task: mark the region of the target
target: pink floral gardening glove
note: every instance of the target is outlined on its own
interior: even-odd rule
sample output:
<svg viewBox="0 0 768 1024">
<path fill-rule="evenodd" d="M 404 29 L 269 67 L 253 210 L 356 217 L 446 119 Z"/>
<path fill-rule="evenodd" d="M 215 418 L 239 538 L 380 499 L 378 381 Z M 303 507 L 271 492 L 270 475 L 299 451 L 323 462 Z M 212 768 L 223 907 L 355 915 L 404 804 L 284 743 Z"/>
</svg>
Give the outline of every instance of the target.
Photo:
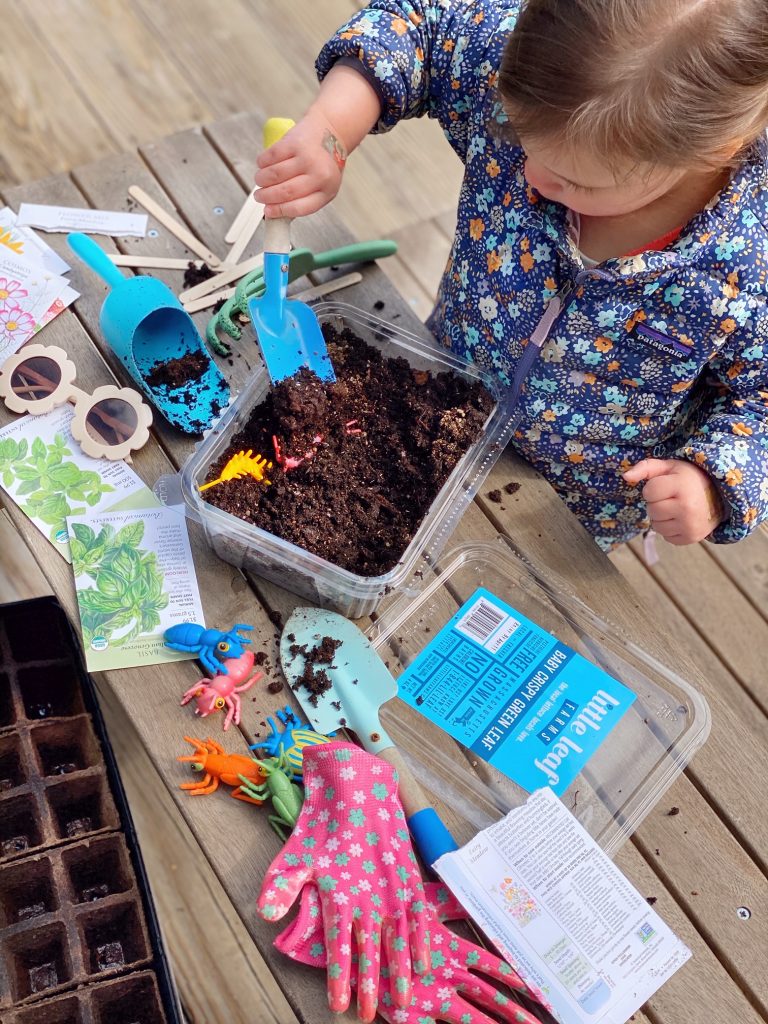
<svg viewBox="0 0 768 1024">
<path fill-rule="evenodd" d="M 396 771 L 387 763 L 352 744 L 335 742 L 304 748 L 304 803 L 293 833 L 268 870 L 256 907 L 267 920 L 281 920 L 306 886 L 311 886 L 322 912 L 317 924 L 323 937 L 330 1009 L 341 1013 L 350 1003 L 353 948 L 356 952 L 356 975 L 359 1019 L 370 1023 L 376 1015 L 383 947 L 393 1005 L 406 1008 L 411 1002 L 412 974 L 424 972 L 430 962 L 429 931 L 433 916 L 425 897 L 424 888 L 398 796 Z"/>
<path fill-rule="evenodd" d="M 438 1020 L 454 1024 L 496 1024 L 498 1020 L 514 1024 L 539 1024 L 538 1020 L 507 995 L 473 972 L 480 972 L 512 989 L 544 1002 L 540 993 L 529 988 L 508 964 L 484 949 L 455 935 L 441 921 L 464 918 L 466 914 L 447 888 L 435 883 L 426 883 L 425 888 L 432 915 L 431 935 L 431 969 L 414 979 L 411 1003 L 407 1007 L 395 1002 L 386 968 L 381 971 L 378 1013 L 391 1024 L 434 1024 Z M 299 915 L 275 940 L 276 948 L 299 962 L 320 967 L 327 965 L 326 949 L 324 944 L 321 901 L 316 886 L 306 886 L 302 893 Z M 360 980 L 357 963 L 352 963 L 351 988 L 370 984 L 370 979 Z M 486 1015 L 482 1009 L 492 1011 L 493 1018 Z"/>
</svg>

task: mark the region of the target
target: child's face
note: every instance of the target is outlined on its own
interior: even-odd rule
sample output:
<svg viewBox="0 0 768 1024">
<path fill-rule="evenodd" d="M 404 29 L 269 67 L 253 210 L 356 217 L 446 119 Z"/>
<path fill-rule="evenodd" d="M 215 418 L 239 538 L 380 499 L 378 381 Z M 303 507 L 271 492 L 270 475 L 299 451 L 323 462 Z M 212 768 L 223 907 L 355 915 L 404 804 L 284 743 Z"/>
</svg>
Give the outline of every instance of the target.
<svg viewBox="0 0 768 1024">
<path fill-rule="evenodd" d="M 610 167 L 585 150 L 567 149 L 535 141 L 523 143 L 526 158 L 524 171 L 529 184 L 547 199 L 558 202 L 576 212 L 587 216 L 602 217 L 625 215 L 642 209 L 672 190 L 685 176 L 686 171 L 678 169 L 637 167 L 627 163 L 623 166 Z"/>
</svg>

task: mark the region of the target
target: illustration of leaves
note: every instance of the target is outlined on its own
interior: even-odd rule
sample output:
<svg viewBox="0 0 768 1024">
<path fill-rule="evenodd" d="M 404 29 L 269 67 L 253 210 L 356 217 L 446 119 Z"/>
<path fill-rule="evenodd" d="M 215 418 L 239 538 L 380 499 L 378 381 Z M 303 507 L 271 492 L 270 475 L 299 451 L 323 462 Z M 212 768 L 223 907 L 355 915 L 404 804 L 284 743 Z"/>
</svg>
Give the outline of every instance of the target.
<svg viewBox="0 0 768 1024">
<path fill-rule="evenodd" d="M 144 609 L 141 614 L 141 632 L 150 632 L 160 626 L 161 620 L 160 615 L 153 609 Z"/>
<path fill-rule="evenodd" d="M 113 598 L 98 591 L 92 588 L 78 592 L 78 601 L 81 607 L 90 612 L 96 612 L 110 617 L 115 614 L 116 610 Z"/>
<path fill-rule="evenodd" d="M 28 494 L 37 490 L 39 483 L 39 478 L 35 477 L 35 478 L 22 481 L 16 492 L 18 495 L 22 495 Z"/>
<path fill-rule="evenodd" d="M 79 485 L 81 478 L 81 474 L 77 466 L 71 462 L 67 462 L 51 466 L 48 470 L 48 475 L 52 482 L 64 488 L 74 485 Z"/>
<path fill-rule="evenodd" d="M 96 579 L 96 584 L 97 588 L 101 594 L 113 601 L 119 608 L 123 598 L 127 596 L 128 586 L 123 578 L 109 569 L 101 569 L 98 573 Z"/>
<path fill-rule="evenodd" d="M 120 545 L 117 549 L 113 549 L 114 553 L 109 562 L 109 566 L 112 571 L 119 575 L 128 583 L 132 582 L 137 579 L 140 575 L 142 567 L 140 558 L 135 550 L 124 545 Z"/>
<path fill-rule="evenodd" d="M 31 449 L 33 457 L 45 459 L 46 454 L 46 445 L 40 437 L 37 437 L 33 440 Z"/>
<path fill-rule="evenodd" d="M 19 454 L 19 444 L 12 438 L 7 438 L 0 441 L 0 459 L 10 461 L 15 461 L 25 456 Z"/>
<path fill-rule="evenodd" d="M 10 488 L 14 481 L 14 476 L 12 472 L 8 469 L 3 471 L 2 477 L 3 483 L 6 488 Z"/>
<path fill-rule="evenodd" d="M 96 537 L 95 531 L 91 527 L 86 524 L 74 523 L 72 527 L 73 533 L 78 542 L 83 545 L 84 551 L 95 545 Z"/>
<path fill-rule="evenodd" d="M 140 520 L 136 522 L 127 524 L 120 529 L 117 534 L 117 543 L 130 546 L 134 548 L 138 547 L 144 536 L 144 522 Z"/>
<path fill-rule="evenodd" d="M 22 459 L 26 458 L 29 448 L 27 438 L 23 438 L 18 441 L 17 448 L 18 446 L 17 457 L 18 459 Z"/>
<path fill-rule="evenodd" d="M 21 463 L 16 469 L 16 475 L 18 479 L 23 480 L 39 479 L 42 475 L 42 472 L 37 470 L 34 466 L 29 466 Z"/>
</svg>

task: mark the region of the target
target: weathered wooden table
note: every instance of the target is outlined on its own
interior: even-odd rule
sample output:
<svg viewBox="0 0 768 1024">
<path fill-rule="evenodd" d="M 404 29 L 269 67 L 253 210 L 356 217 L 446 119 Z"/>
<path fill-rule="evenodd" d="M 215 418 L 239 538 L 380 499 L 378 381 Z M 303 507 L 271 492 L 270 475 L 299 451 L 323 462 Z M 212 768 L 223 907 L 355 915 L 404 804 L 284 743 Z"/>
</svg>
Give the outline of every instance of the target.
<svg viewBox="0 0 768 1024">
<path fill-rule="evenodd" d="M 712 704 L 717 723 L 709 744 L 617 857 L 620 866 L 694 951 L 694 959 L 667 984 L 634 1020 L 692 1024 L 719 1019 L 747 1024 L 767 1019 L 768 976 L 763 963 L 768 945 L 768 899 L 763 872 L 768 834 L 752 779 L 768 780 L 768 764 L 761 748 L 751 774 L 737 771 L 737 750 L 757 747 L 745 710 L 724 707 L 715 688 L 691 671 L 686 654 L 631 590 L 546 483 L 520 460 L 507 452 L 495 467 L 483 493 L 516 479 L 521 488 L 500 507 L 481 495 L 467 512 L 458 531 L 461 538 L 487 539 L 505 531 L 515 549 L 565 581 L 572 591 L 609 617 L 628 637 L 696 683 Z M 111 692 L 127 712 L 186 821 L 300 1020 L 314 1024 L 335 1019 L 326 1008 L 321 974 L 286 961 L 271 945 L 278 929 L 258 919 L 253 905 L 263 874 L 279 846 L 265 819 L 249 807 L 220 796 L 194 801 L 177 789 L 185 774 L 175 762 L 192 719 L 178 710 L 179 695 L 200 675 L 193 662 L 105 673 L 96 678 L 98 687 Z M 122 156 L 105 159 L 58 176 L 6 191 L 2 198 L 15 207 L 24 201 L 126 209 L 128 187 L 136 183 L 187 222 L 214 252 L 225 253 L 224 235 L 248 188 L 261 133 L 261 117 L 240 115 L 207 128 L 181 133 Z M 191 524 L 193 551 L 208 623 L 220 625 L 237 621 L 254 623 L 254 649 L 264 649 L 276 665 L 276 615 L 284 616 L 299 601 L 292 595 L 219 561 Z M 98 314 L 104 290 L 76 265 L 71 278 L 83 295 L 75 307 L 48 326 L 41 341 L 66 348 L 76 362 L 80 387 L 92 388 L 116 378 L 129 384 L 98 332 Z M 10 501 L 9 514 L 71 618 L 78 614 L 70 568 Z M 194 445 L 157 417 L 153 439 L 134 459 L 135 469 L 148 483 L 182 465 Z M 368 311 L 382 299 L 387 313 L 400 312 L 399 325 L 423 331 L 379 267 L 368 266 L 362 282 L 339 297 Z M 349 233 L 324 213 L 295 224 L 294 243 L 319 250 L 349 241 Z M 244 701 L 242 729 L 228 732 L 229 748 L 244 747 L 268 715 L 286 702 L 286 692 L 271 696 L 260 689 L 258 702 Z M 156 237 L 119 240 L 119 249 L 128 254 L 187 256 L 184 248 L 159 225 Z M 242 357 L 221 363 L 237 391 L 257 357 L 248 330 L 236 348 Z M 157 272 L 178 292 L 182 274 Z M 64 236 L 49 236 L 50 243 L 64 251 Z M 748 922 L 736 912 L 741 905 L 752 910 Z M 684 810 L 677 816 L 665 814 L 674 803 Z M 11 416 L 0 407 L 1 424 Z M 196 316 L 202 330 L 206 313 Z"/>
</svg>

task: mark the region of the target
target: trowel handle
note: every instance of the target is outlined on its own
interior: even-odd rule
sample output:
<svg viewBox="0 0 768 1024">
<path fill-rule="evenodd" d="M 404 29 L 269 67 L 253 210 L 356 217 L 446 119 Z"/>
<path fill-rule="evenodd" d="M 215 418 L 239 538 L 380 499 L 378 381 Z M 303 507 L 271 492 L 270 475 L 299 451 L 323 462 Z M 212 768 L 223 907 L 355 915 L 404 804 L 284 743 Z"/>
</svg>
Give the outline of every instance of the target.
<svg viewBox="0 0 768 1024">
<path fill-rule="evenodd" d="M 68 234 L 67 241 L 70 248 L 88 267 L 101 277 L 113 288 L 121 285 L 126 279 L 102 248 L 92 239 L 84 234 L 76 232 Z"/>
<path fill-rule="evenodd" d="M 433 807 L 428 803 L 419 784 L 397 748 L 389 747 L 378 752 L 378 756 L 389 763 L 397 770 L 399 778 L 398 788 L 400 799 L 406 814 L 407 823 L 420 854 L 427 865 L 431 867 L 439 857 L 445 853 L 458 849 L 457 844 Z"/>
<path fill-rule="evenodd" d="M 264 252 L 284 255 L 288 255 L 291 249 L 290 236 L 290 230 L 291 220 L 286 218 L 269 218 L 265 220 Z"/>
<path fill-rule="evenodd" d="M 288 254 L 291 248 L 290 241 L 290 220 L 286 218 L 270 218 L 265 221 L 265 234 L 264 251 L 268 253 Z M 265 123 L 263 131 L 263 149 L 268 149 L 282 138 L 289 130 L 295 126 L 295 122 L 289 118 L 271 117 Z"/>
</svg>

